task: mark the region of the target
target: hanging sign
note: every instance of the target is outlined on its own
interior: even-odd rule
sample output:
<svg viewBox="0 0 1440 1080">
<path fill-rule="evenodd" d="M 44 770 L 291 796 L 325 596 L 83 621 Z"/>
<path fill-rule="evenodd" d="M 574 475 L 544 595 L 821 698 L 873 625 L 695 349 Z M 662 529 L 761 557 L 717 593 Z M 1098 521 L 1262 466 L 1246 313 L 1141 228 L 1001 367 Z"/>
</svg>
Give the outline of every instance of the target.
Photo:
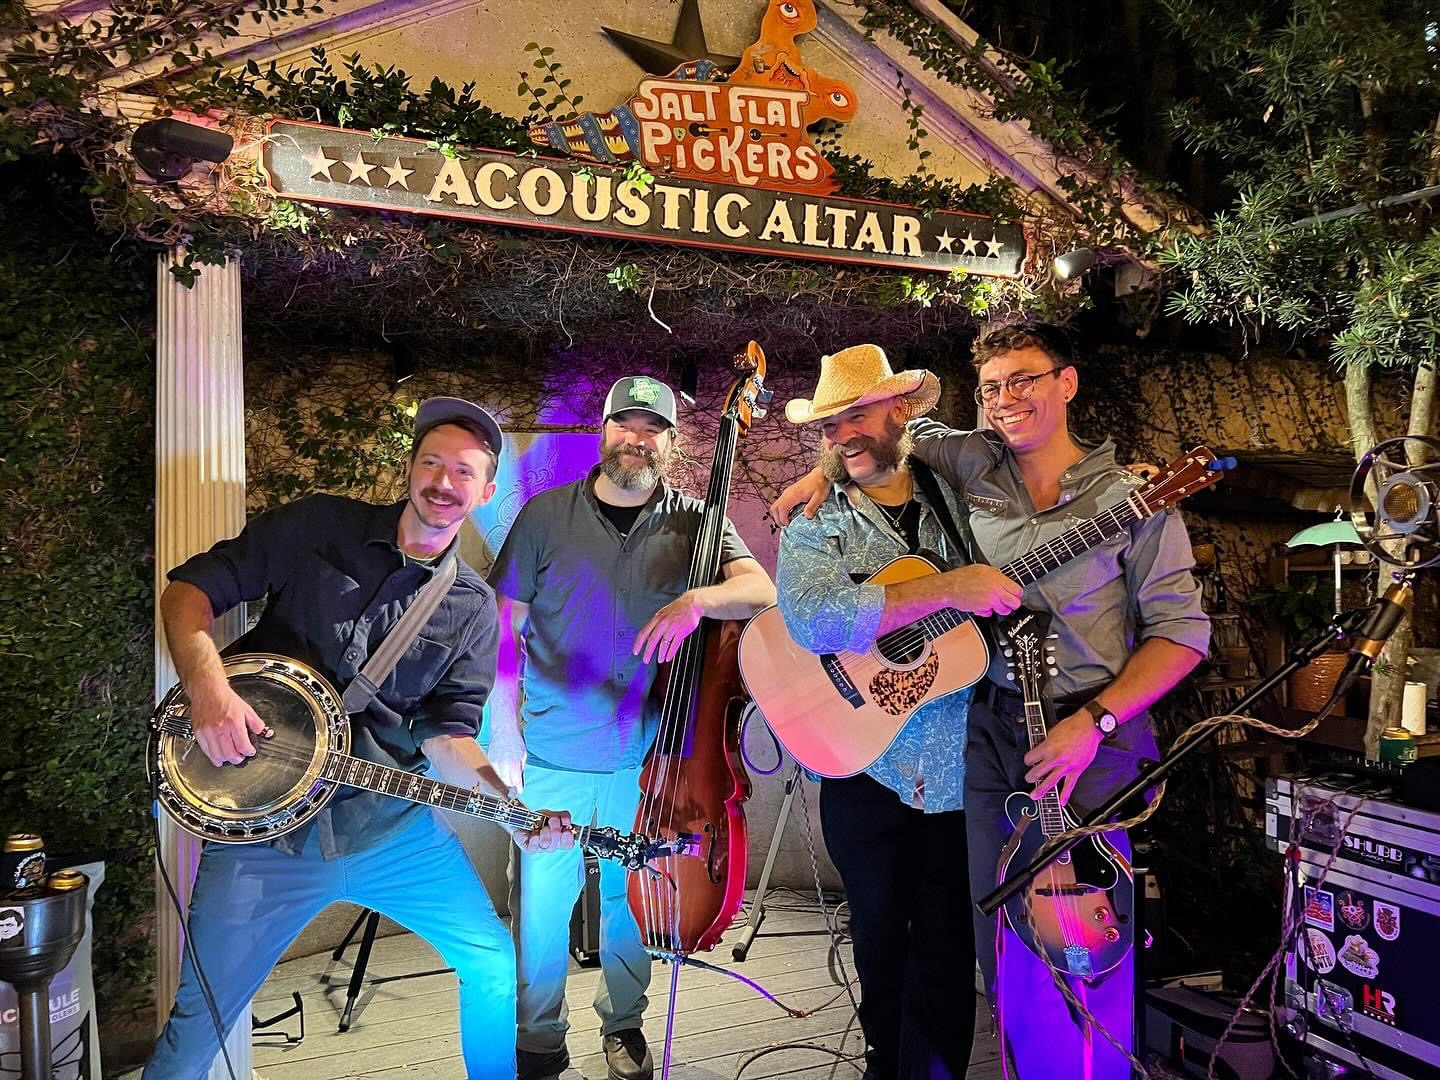
<svg viewBox="0 0 1440 1080">
<path fill-rule="evenodd" d="M 447 155 L 417 140 L 289 121 L 272 122 L 260 161 L 274 194 L 296 200 L 441 215 L 504 224 L 822 260 L 1006 277 L 1019 276 L 1026 259 L 1024 228 L 982 216 L 837 197 L 833 169 L 813 143 L 809 128 L 820 121 L 848 122 L 857 112 L 854 87 L 807 66 L 795 39 L 817 27 L 814 0 L 768 0 L 758 37 L 728 73 L 706 58 L 683 62 L 663 76 L 645 78 L 627 101 L 604 113 L 589 112 L 531 127 L 531 141 L 577 159 L 565 161 L 479 149 Z"/>
<path fill-rule="evenodd" d="M 650 181 L 627 179 L 623 168 L 476 149 L 449 156 L 418 140 L 284 120 L 270 122 L 260 162 L 272 193 L 290 200 L 454 217 L 511 226 L 559 230 L 738 251 L 923 270 L 952 271 L 1007 277 L 1018 276 L 1025 260 L 1025 237 L 1021 225 L 970 214 L 921 210 L 896 204 L 657 175 Z"/>
</svg>

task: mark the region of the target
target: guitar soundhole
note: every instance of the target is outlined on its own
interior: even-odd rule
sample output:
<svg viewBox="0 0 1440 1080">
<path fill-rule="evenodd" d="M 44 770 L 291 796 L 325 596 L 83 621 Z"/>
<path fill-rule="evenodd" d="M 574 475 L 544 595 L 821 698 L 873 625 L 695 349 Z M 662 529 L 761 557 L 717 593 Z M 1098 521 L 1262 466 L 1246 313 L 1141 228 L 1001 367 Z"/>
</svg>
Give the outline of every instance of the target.
<svg viewBox="0 0 1440 1080">
<path fill-rule="evenodd" d="M 214 809 L 233 812 L 264 811 L 283 802 L 301 781 L 317 753 L 315 721 L 310 703 L 289 687 L 262 676 L 235 675 L 229 684 L 274 732 L 273 738 L 251 737 L 258 753 L 240 765 L 214 766 L 195 742 L 175 746 L 179 776 L 195 796 Z"/>
<path fill-rule="evenodd" d="M 919 634 L 900 634 L 893 640 L 887 640 L 879 644 L 878 651 L 885 661 L 896 667 L 913 668 L 925 657 L 929 642 Z"/>
</svg>

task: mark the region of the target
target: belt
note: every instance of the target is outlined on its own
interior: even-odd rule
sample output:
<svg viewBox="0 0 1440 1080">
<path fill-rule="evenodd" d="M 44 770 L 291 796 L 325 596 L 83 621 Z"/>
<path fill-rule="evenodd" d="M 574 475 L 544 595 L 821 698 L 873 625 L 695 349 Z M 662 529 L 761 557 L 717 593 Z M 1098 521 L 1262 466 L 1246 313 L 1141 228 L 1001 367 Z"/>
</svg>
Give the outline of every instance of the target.
<svg viewBox="0 0 1440 1080">
<path fill-rule="evenodd" d="M 976 697 L 994 710 L 1019 711 L 1023 710 L 1024 699 L 1020 694 L 988 681 Z M 1093 688 L 1065 695 L 1055 696 L 1052 700 L 1057 707 L 1074 708 L 1082 705 L 1098 696 L 1108 684 L 1101 684 Z"/>
</svg>

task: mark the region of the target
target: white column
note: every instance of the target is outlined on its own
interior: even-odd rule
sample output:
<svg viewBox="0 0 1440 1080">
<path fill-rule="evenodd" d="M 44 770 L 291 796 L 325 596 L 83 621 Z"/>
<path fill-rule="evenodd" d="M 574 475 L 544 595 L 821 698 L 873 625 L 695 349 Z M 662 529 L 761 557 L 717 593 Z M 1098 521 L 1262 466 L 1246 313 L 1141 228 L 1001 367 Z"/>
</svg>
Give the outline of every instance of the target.
<svg viewBox="0 0 1440 1080">
<path fill-rule="evenodd" d="M 245 521 L 245 439 L 239 262 L 232 259 L 220 266 L 204 266 L 192 288 L 186 288 L 169 271 L 173 255 L 159 257 L 157 271 L 157 337 L 155 558 L 157 600 L 166 583 L 168 571 L 191 556 L 240 531 Z M 183 946 L 183 924 L 162 881 L 157 879 L 157 1031 L 168 1015 L 177 989 Z M 162 814 L 160 854 L 181 902 L 187 911 L 200 852 L 200 842 L 178 829 Z M 228 1037 L 227 1049 L 237 1077 L 246 1080 L 251 1076 L 250 1011 L 246 1008 Z M 165 642 L 156 604 L 155 680 L 157 701 L 178 680 Z M 244 605 L 216 620 L 217 645 L 230 642 L 244 629 Z M 211 1072 L 212 1080 L 229 1080 L 224 1058 L 218 1056 Z"/>
</svg>

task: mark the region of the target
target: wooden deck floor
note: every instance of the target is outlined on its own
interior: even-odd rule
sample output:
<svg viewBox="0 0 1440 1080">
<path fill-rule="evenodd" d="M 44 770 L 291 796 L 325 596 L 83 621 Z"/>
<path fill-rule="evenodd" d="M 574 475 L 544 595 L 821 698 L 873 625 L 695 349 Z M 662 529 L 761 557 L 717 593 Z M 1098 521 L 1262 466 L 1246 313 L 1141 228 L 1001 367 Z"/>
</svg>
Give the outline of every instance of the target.
<svg viewBox="0 0 1440 1080">
<path fill-rule="evenodd" d="M 809 1043 L 853 1056 L 862 1050 L 857 1021 L 832 965 L 824 922 L 814 901 L 781 895 L 771 899 L 761 931 L 744 963 L 733 963 L 730 949 L 741 930 L 733 928 L 719 948 L 704 958 L 762 983 L 770 992 L 801 1009 L 814 1009 L 840 994 L 833 1005 L 805 1019 L 793 1019 L 738 980 L 691 967 L 680 970 L 671 1076 L 678 1080 L 756 1080 L 763 1077 L 854 1079 L 861 1069 L 819 1049 L 781 1049 L 745 1062 L 758 1052 L 780 1043 Z M 269 1080 L 335 1080 L 358 1077 L 437 1080 L 465 1080 L 459 1057 L 454 976 L 446 974 L 367 988 L 363 1009 L 347 1034 L 336 1032 L 355 949 L 354 944 L 341 962 L 333 964 L 328 953 L 293 960 L 277 967 L 257 999 L 256 1014 L 264 1017 L 283 1010 L 299 990 L 305 1003 L 307 1033 L 301 1045 L 286 1048 L 264 1038 L 256 1039 L 253 1063 L 257 1076 Z M 600 1053 L 597 1017 L 590 1006 L 599 972 L 573 964 L 568 986 L 572 1064 L 563 1080 L 603 1080 L 607 1073 Z M 374 976 L 395 975 L 442 966 L 431 948 L 412 934 L 378 939 L 368 970 Z M 663 1039 L 670 968 L 657 964 L 645 1030 L 658 1062 Z M 977 1035 L 971 1080 L 999 1080 L 994 1041 L 981 1030 Z M 957 1022 L 977 1022 L 971 1000 L 956 1001 Z M 852 979 L 849 944 L 840 950 Z"/>
</svg>

